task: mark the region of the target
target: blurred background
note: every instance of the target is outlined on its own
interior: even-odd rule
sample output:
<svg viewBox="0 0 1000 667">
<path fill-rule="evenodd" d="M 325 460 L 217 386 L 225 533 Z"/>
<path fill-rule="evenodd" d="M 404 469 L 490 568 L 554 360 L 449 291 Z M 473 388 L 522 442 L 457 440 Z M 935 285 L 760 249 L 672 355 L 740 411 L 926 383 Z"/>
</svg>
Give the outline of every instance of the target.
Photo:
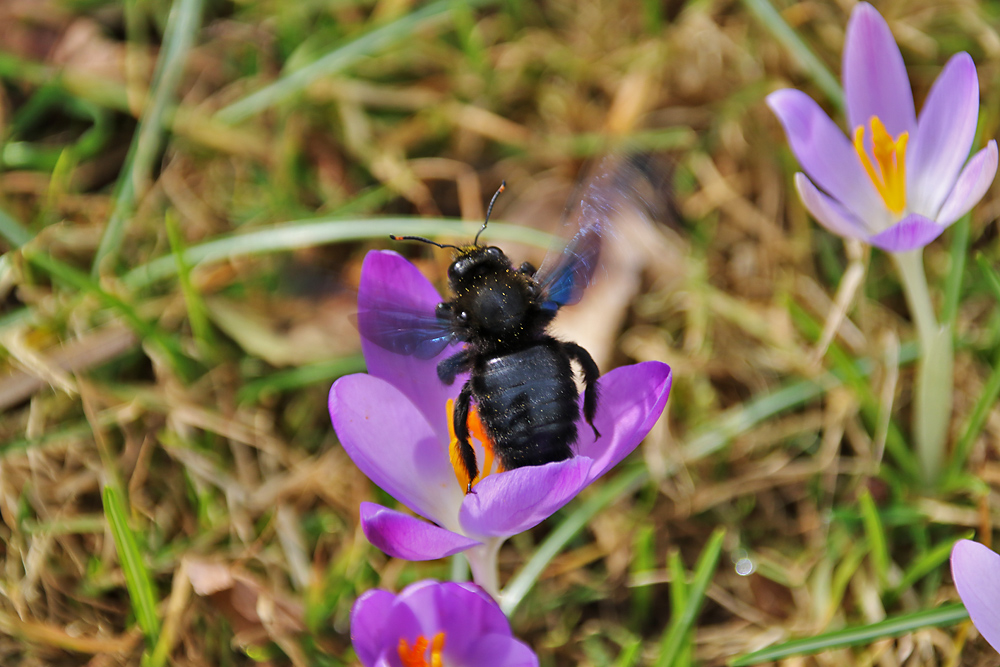
<svg viewBox="0 0 1000 667">
<path fill-rule="evenodd" d="M 359 473 L 336 442 L 325 403 L 333 379 L 365 368 L 352 318 L 361 259 L 370 248 L 396 248 L 442 286 L 449 253 L 387 241 L 390 231 L 465 242 L 474 234 L 501 179 L 508 183 L 494 213 L 497 242 L 519 260 L 541 256 L 571 192 L 592 160 L 609 153 L 640 153 L 654 159 L 656 219 L 616 245 L 615 260 L 586 300 L 560 316 L 559 331 L 589 347 L 603 370 L 652 358 L 670 363 L 675 377 L 667 412 L 624 470 L 646 469 L 643 484 L 608 498 L 550 563 L 511 621 L 547 665 L 655 665 L 660 642 L 681 604 L 667 583 L 694 565 L 714 527 L 726 527 L 724 551 L 682 661 L 713 665 L 777 641 L 868 623 L 957 600 L 946 565 L 951 542 L 974 534 L 988 544 L 1000 510 L 1000 420 L 993 367 L 1000 354 L 998 303 L 982 268 L 997 262 L 998 189 L 924 254 L 937 302 L 951 298 L 957 351 L 950 483 L 931 492 L 921 487 L 907 453 L 914 336 L 896 276 L 885 255 L 843 242 L 811 222 L 790 184 L 797 165 L 763 97 L 779 87 L 802 88 L 842 123 L 835 95 L 844 31 L 853 2 L 736 0 L 474 0 L 301 0 L 1 0 L 0 7 L 0 642 L 2 665 L 355 665 L 348 633 L 349 607 L 362 591 L 451 575 L 448 562 L 409 563 L 389 558 L 367 543 L 357 524 L 360 501 L 394 502 Z M 1000 3 L 888 0 L 876 3 L 900 44 L 919 104 L 950 54 L 972 54 L 982 83 L 981 147 L 1000 122 Z M 836 665 L 996 664 L 996 655 L 965 623 L 934 628 L 786 663 Z M 502 578 L 511 577 L 549 536 L 610 481 L 604 480 L 542 526 L 510 540 L 501 553 Z M 844 277 L 860 287 L 840 325 L 823 334 Z"/>
</svg>

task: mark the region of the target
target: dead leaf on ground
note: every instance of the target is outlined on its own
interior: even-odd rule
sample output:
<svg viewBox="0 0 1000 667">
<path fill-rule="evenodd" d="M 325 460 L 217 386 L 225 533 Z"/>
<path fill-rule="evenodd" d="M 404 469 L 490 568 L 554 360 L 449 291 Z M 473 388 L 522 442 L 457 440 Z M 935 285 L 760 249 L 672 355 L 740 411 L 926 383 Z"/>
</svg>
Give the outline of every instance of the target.
<svg viewBox="0 0 1000 667">
<path fill-rule="evenodd" d="M 303 605 L 280 592 L 271 590 L 267 583 L 259 581 L 239 567 L 220 562 L 186 557 L 184 565 L 193 589 L 199 596 L 206 597 L 227 619 L 235 631 L 234 642 L 241 645 L 258 644 L 267 640 L 279 641 L 291 634 L 302 633 L 305 629 Z"/>
<path fill-rule="evenodd" d="M 247 352 L 262 359 L 275 366 L 298 366 L 357 353 L 360 344 L 356 328 L 352 324 L 348 315 L 356 309 L 354 296 L 344 295 L 324 299 L 320 301 L 291 298 L 265 303 L 255 300 L 239 302 L 220 297 L 207 298 L 209 315 L 218 326 Z"/>
</svg>

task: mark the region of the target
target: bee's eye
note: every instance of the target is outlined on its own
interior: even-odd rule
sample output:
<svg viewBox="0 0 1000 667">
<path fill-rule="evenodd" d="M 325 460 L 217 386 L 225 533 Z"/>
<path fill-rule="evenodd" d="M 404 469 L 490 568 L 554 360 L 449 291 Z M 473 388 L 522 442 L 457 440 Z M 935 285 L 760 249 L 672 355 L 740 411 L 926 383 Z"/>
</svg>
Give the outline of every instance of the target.
<svg viewBox="0 0 1000 667">
<path fill-rule="evenodd" d="M 454 279 L 461 275 L 465 270 L 465 263 L 462 261 L 455 261 L 449 266 L 448 273 L 450 279 Z"/>
<path fill-rule="evenodd" d="M 487 253 L 495 257 L 502 256 L 502 252 L 499 247 L 491 246 L 486 249 Z"/>
<path fill-rule="evenodd" d="M 468 323 L 468 314 L 466 311 L 462 311 L 457 314 L 456 319 L 458 323 L 463 325 Z"/>
</svg>

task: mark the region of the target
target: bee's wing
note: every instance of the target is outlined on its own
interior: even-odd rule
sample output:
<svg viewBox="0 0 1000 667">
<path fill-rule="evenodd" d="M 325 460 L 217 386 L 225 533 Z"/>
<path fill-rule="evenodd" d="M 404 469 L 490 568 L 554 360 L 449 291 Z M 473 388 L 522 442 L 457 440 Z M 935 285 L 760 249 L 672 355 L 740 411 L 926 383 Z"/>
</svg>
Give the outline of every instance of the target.
<svg viewBox="0 0 1000 667">
<path fill-rule="evenodd" d="M 434 311 L 399 301 L 382 292 L 366 294 L 364 298 L 359 298 L 357 320 L 358 328 L 362 336 L 379 346 L 396 354 L 411 355 L 423 360 L 433 359 L 457 339 L 449 321 L 436 316 Z"/>
<path fill-rule="evenodd" d="M 570 202 L 564 216 L 564 225 L 579 229 L 561 251 L 550 251 L 535 276 L 542 296 L 543 308 L 553 310 L 578 302 L 589 284 L 599 263 L 603 240 L 613 232 L 612 226 L 617 218 L 628 211 L 646 212 L 650 208 L 635 186 L 643 176 L 643 165 L 639 160 L 608 157 L 599 163 L 592 178 L 579 188 Z"/>
<path fill-rule="evenodd" d="M 578 302 L 582 296 L 594 273 L 600 255 L 601 241 L 600 229 L 595 225 L 580 230 L 559 254 L 549 253 L 536 275 L 542 297 L 542 308 L 549 310 L 556 310 L 560 307 Z"/>
</svg>

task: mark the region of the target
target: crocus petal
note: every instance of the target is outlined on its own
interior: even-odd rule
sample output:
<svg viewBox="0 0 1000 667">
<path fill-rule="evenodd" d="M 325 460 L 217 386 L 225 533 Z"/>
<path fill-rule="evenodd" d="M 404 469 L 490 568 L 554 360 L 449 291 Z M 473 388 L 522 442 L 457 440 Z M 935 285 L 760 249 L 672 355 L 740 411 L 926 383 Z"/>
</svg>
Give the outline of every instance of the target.
<svg viewBox="0 0 1000 667">
<path fill-rule="evenodd" d="M 979 84 L 974 62 L 968 53 L 959 53 L 951 58 L 933 85 L 919 116 L 916 132 L 907 148 L 907 203 L 910 210 L 934 219 L 966 160 L 974 138 L 979 112 Z"/>
<path fill-rule="evenodd" d="M 842 204 L 857 217 L 865 218 L 869 211 L 880 211 L 885 208 L 883 202 L 863 168 L 857 152 L 844 134 L 823 111 L 816 102 L 803 92 L 793 89 L 783 89 L 768 95 L 767 102 L 782 123 L 791 149 L 809 178 L 824 191 Z"/>
<path fill-rule="evenodd" d="M 412 403 L 395 387 L 380 379 L 364 374 L 341 377 L 331 388 L 329 404 L 333 426 L 346 452 L 365 475 L 400 502 L 419 514 L 447 527 L 455 526 L 455 513 L 462 500 L 461 490 L 456 483 L 444 442 Z"/>
<path fill-rule="evenodd" d="M 936 221 L 943 226 L 948 226 L 969 211 L 986 193 L 993 181 L 997 171 L 998 163 L 998 152 L 996 140 L 991 140 L 987 146 L 975 154 L 962 171 L 954 187 L 942 206 Z"/>
<path fill-rule="evenodd" d="M 870 4 L 861 1 L 853 10 L 848 23 L 843 54 L 842 76 L 845 93 L 848 119 L 851 131 L 862 125 L 866 127 L 867 146 L 871 145 L 870 119 L 877 115 L 893 138 L 905 131 L 912 133 L 917 127 L 911 88 L 901 54 L 884 19 Z"/>
<path fill-rule="evenodd" d="M 352 644 L 359 660 L 366 667 L 374 667 L 383 648 L 383 635 L 387 618 L 396 596 L 388 591 L 377 589 L 373 589 L 366 592 L 356 600 L 351 610 L 350 631 Z"/>
<path fill-rule="evenodd" d="M 390 556 L 412 561 L 431 560 L 450 556 L 480 544 L 478 541 L 437 526 L 409 515 L 368 502 L 363 502 L 360 509 L 362 528 L 369 542 Z"/>
<path fill-rule="evenodd" d="M 497 635 L 489 635 L 481 638 L 471 646 L 469 650 L 462 656 L 462 665 L 470 667 L 535 667 L 539 666 L 539 660 L 527 645 L 513 637 Z"/>
<path fill-rule="evenodd" d="M 819 191 L 803 173 L 796 173 L 794 182 L 804 205 L 816 220 L 830 231 L 842 237 L 865 240 L 869 235 L 868 228 L 877 229 L 877 226 L 869 221 L 864 222 L 833 199 Z"/>
<path fill-rule="evenodd" d="M 401 390 L 423 414 L 442 440 L 448 439 L 445 406 L 447 399 L 457 397 L 463 383 L 457 380 L 452 386 L 445 385 L 438 379 L 436 368 L 440 360 L 457 351 L 458 347 L 453 345 L 434 359 L 422 360 L 413 355 L 395 354 L 362 337 L 362 349 L 369 374 L 387 381 Z M 401 310 L 424 311 L 430 315 L 442 300 L 433 286 L 414 265 L 396 253 L 389 251 L 372 251 L 365 256 L 358 296 L 359 303 L 398 305 Z"/>
<path fill-rule="evenodd" d="M 511 632 L 508 620 L 495 602 L 485 592 L 472 590 L 475 584 L 443 583 L 434 582 L 433 586 L 412 590 L 412 585 L 400 593 L 399 600 L 413 610 L 420 621 L 423 634 L 428 637 L 440 632 L 445 632 L 445 655 L 454 658 L 450 664 L 471 664 L 460 658 L 467 654 L 472 646 L 488 636 L 511 637 Z"/>
<path fill-rule="evenodd" d="M 592 461 L 584 457 L 577 456 L 570 459 L 538 466 L 531 466 L 489 475 L 474 487 L 474 492 L 466 495 L 459 514 L 459 519 L 465 534 L 486 537 L 508 537 L 532 528 L 563 506 L 586 486 Z"/>
<path fill-rule="evenodd" d="M 615 369 L 600 378 L 598 411 L 595 423 L 602 437 L 595 441 L 592 431 L 586 423 L 580 423 L 581 439 L 577 446 L 577 454 L 592 459 L 593 463 L 588 473 L 588 483 L 592 482 L 618 463 L 636 448 L 662 414 L 669 394 L 672 378 L 670 367 L 661 362 L 651 361 Z"/>
<path fill-rule="evenodd" d="M 1000 555 L 981 544 L 968 540 L 959 540 L 953 547 L 951 558 L 951 565 L 953 577 L 960 596 L 974 624 L 981 634 L 994 649 L 1000 651 Z"/>
<path fill-rule="evenodd" d="M 911 214 L 884 231 L 867 240 L 870 244 L 887 252 L 899 253 L 924 247 L 939 236 L 946 227 L 918 214 Z"/>
<path fill-rule="evenodd" d="M 424 628 L 423 609 L 415 609 L 401 600 L 402 593 L 400 593 L 386 615 L 385 622 L 385 631 L 382 637 L 382 653 L 379 658 L 385 662 L 378 662 L 378 667 L 402 667 L 398 655 L 399 639 L 405 639 L 412 645 L 418 637 L 422 635 L 428 638 Z M 439 585 L 435 580 L 424 580 L 412 585 L 421 588 Z"/>
</svg>

